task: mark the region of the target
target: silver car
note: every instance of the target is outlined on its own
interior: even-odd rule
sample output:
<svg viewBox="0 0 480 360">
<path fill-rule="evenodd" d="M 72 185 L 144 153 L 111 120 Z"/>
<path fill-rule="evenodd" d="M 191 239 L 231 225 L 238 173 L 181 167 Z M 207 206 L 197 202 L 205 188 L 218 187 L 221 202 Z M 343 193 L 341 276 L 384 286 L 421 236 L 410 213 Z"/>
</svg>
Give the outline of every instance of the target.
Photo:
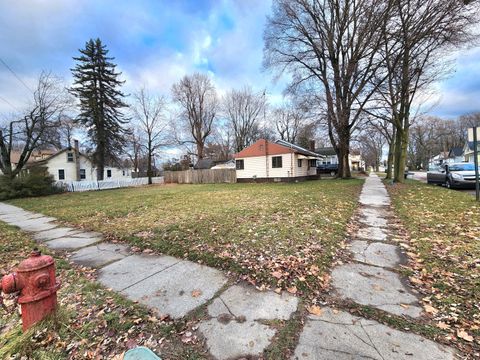
<svg viewBox="0 0 480 360">
<path fill-rule="evenodd" d="M 432 184 L 439 184 L 444 185 L 448 188 L 475 188 L 475 167 L 473 163 L 453 163 L 451 164 L 444 164 L 436 170 L 428 171 L 427 174 L 427 183 Z"/>
</svg>

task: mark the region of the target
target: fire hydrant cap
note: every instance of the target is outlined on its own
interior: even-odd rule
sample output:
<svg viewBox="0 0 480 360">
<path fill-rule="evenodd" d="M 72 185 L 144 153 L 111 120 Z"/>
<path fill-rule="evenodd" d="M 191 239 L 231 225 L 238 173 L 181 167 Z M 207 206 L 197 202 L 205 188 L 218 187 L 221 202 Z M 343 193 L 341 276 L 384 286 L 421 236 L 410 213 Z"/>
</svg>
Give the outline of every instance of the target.
<svg viewBox="0 0 480 360">
<path fill-rule="evenodd" d="M 54 261 L 52 257 L 47 255 L 41 255 L 40 251 L 35 248 L 30 255 L 30 257 L 19 264 L 17 268 L 17 272 L 26 272 L 35 271 L 53 265 Z"/>
<path fill-rule="evenodd" d="M 18 291 L 15 276 L 14 274 L 9 274 L 4 276 L 1 280 L 0 289 L 0 291 L 7 294 L 8 293 L 12 293 Z"/>
</svg>

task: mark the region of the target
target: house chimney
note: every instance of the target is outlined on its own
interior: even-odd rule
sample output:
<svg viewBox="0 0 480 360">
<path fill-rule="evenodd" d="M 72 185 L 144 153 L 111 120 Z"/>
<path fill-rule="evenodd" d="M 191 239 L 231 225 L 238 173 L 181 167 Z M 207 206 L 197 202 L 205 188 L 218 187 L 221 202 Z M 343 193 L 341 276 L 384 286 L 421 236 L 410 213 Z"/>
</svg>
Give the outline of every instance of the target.
<svg viewBox="0 0 480 360">
<path fill-rule="evenodd" d="M 310 140 L 309 143 L 310 151 L 315 152 L 315 140 Z"/>
<path fill-rule="evenodd" d="M 76 172 L 76 181 L 80 181 L 81 180 L 80 175 L 80 160 L 79 145 L 79 141 L 75 139 L 74 140 L 74 157 Z"/>
</svg>

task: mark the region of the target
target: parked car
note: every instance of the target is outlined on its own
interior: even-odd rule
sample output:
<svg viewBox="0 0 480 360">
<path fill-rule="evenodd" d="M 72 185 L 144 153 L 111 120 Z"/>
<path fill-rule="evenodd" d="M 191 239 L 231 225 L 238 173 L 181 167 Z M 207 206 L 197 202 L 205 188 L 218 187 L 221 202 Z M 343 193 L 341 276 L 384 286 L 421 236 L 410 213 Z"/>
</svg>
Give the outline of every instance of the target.
<svg viewBox="0 0 480 360">
<path fill-rule="evenodd" d="M 328 174 L 335 175 L 337 172 L 338 174 L 338 164 L 318 164 L 317 167 L 317 174 Z"/>
<path fill-rule="evenodd" d="M 438 168 L 427 172 L 427 184 L 437 184 L 444 185 L 448 188 L 475 188 L 475 168 L 473 163 L 454 163 L 450 164 L 443 164 Z"/>
</svg>

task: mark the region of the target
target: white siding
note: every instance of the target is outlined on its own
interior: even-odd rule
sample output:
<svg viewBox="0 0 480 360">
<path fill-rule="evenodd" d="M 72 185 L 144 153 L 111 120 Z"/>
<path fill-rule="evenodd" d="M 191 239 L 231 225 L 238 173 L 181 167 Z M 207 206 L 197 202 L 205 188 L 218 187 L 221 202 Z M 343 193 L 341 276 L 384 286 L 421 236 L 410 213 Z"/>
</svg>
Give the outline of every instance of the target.
<svg viewBox="0 0 480 360">
<path fill-rule="evenodd" d="M 59 170 L 63 168 L 65 175 L 65 179 L 62 181 L 76 181 L 76 169 L 75 162 L 67 162 L 67 152 L 63 152 L 57 156 L 55 156 L 49 160 L 46 165 L 49 173 L 53 176 L 55 180 L 59 181 Z M 81 155 L 80 158 L 80 169 L 86 169 L 86 178 L 85 180 L 89 181 L 93 180 L 91 163 L 85 156 Z"/>
<path fill-rule="evenodd" d="M 301 168 L 298 167 L 298 154 L 284 154 L 280 155 L 268 155 L 268 178 L 279 178 L 296 177 L 307 176 L 316 174 L 316 167 L 308 168 L 308 159 L 303 159 Z M 264 156 L 257 157 L 236 158 L 236 160 L 244 160 L 244 170 L 236 170 L 237 178 L 241 179 L 260 178 L 266 178 L 267 174 L 266 170 L 267 164 L 267 158 Z M 282 156 L 282 168 L 272 168 L 272 157 Z"/>
<path fill-rule="evenodd" d="M 76 181 L 76 169 L 75 162 L 67 162 L 67 152 L 64 152 L 50 159 L 46 164 L 48 172 L 53 176 L 56 181 Z M 128 169 L 121 169 L 113 167 L 105 167 L 104 180 L 118 180 L 131 178 L 131 171 Z M 80 170 L 85 169 L 85 179 L 81 179 L 81 181 L 96 181 L 96 170 L 92 165 L 91 161 L 85 155 L 80 155 Z M 59 179 L 59 170 L 64 169 L 65 178 L 62 180 Z M 109 169 L 111 172 L 111 177 L 107 177 L 108 171 Z"/>
</svg>

